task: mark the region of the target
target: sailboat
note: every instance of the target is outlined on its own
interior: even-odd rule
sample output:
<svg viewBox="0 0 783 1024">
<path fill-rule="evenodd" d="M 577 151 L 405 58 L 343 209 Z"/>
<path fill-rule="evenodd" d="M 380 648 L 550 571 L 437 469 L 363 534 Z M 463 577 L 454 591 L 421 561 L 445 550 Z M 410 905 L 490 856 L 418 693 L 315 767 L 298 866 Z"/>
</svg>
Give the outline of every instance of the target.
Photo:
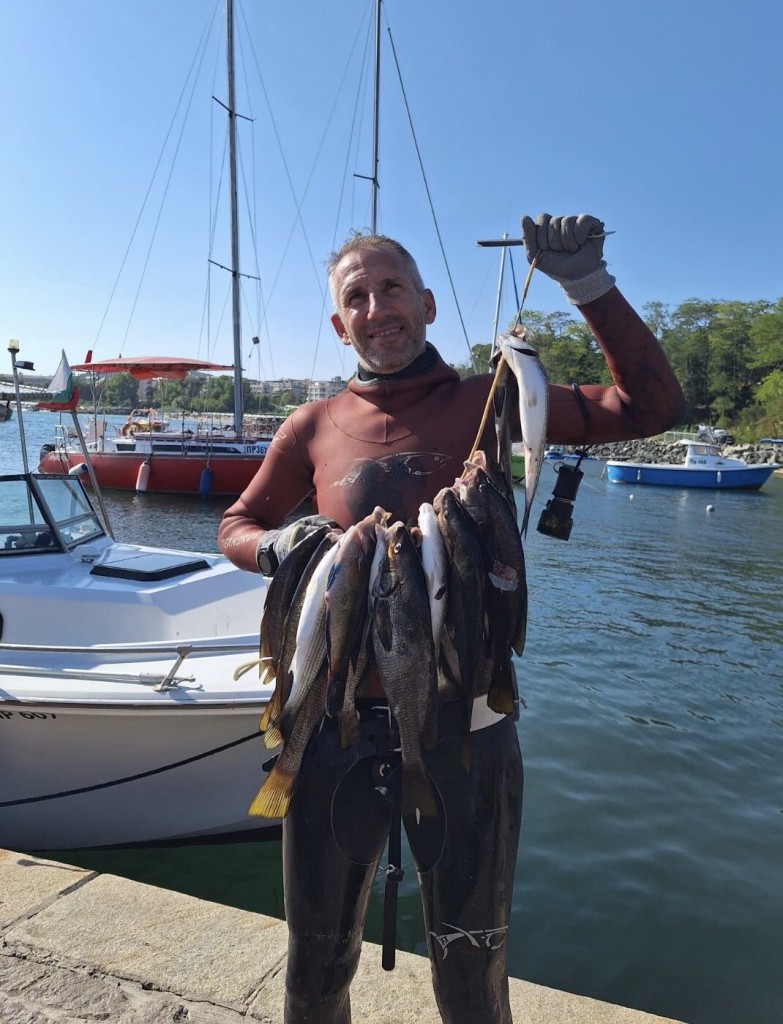
<svg viewBox="0 0 783 1024">
<path fill-rule="evenodd" d="M 281 419 L 269 416 L 260 418 L 257 429 L 245 433 L 242 386 L 241 311 L 238 220 L 233 0 L 226 1 L 229 168 L 233 343 L 233 366 L 177 357 L 129 357 L 76 364 L 71 369 L 97 375 L 128 371 L 135 379 L 148 380 L 163 378 L 182 380 L 189 372 L 233 371 L 233 424 L 229 430 L 204 429 L 197 424 L 192 428 L 160 431 L 130 420 L 110 433 L 106 421 L 95 416 L 89 438 L 89 454 L 100 487 L 143 492 L 235 496 L 241 493 L 259 468 Z M 39 473 L 61 475 L 84 462 L 84 454 L 63 429 L 55 432 L 54 442 L 42 446 Z"/>
</svg>

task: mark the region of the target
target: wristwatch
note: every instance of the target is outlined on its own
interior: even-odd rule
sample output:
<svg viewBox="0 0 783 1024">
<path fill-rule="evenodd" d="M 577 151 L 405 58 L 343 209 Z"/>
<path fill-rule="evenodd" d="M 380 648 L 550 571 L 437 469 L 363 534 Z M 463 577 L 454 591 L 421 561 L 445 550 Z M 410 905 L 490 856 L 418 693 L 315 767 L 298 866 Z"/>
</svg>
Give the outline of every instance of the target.
<svg viewBox="0 0 783 1024">
<path fill-rule="evenodd" d="M 269 577 L 273 576 L 279 565 L 278 559 L 271 544 L 265 545 L 263 539 L 256 552 L 256 560 L 261 573 L 265 576 Z"/>
</svg>

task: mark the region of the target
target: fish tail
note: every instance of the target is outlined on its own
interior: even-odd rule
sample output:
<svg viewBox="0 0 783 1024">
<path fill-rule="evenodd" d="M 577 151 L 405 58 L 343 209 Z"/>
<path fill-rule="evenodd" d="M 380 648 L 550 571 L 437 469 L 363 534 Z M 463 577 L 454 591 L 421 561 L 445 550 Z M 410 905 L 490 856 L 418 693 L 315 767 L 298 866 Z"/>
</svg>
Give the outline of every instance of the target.
<svg viewBox="0 0 783 1024">
<path fill-rule="evenodd" d="M 527 538 L 528 525 L 532 504 L 528 504 L 526 500 L 525 509 L 520 529 L 520 533 L 523 537 Z"/>
<path fill-rule="evenodd" d="M 270 701 L 265 708 L 260 718 L 258 728 L 261 733 L 265 733 L 269 727 L 273 709 L 273 700 Z"/>
<path fill-rule="evenodd" d="M 403 815 L 419 815 L 423 817 L 434 817 L 437 813 L 437 807 L 432 782 L 422 762 L 410 764 L 402 764 L 402 789 L 401 808 Z"/>
<path fill-rule="evenodd" d="M 284 740 L 278 722 L 271 722 L 268 726 L 264 733 L 263 740 L 265 747 L 272 749 L 283 744 Z"/>
<path fill-rule="evenodd" d="M 288 811 L 296 775 L 280 767 L 280 762 L 278 761 L 265 780 L 252 802 L 247 812 L 249 816 L 257 816 L 274 819 L 285 817 Z"/>
<path fill-rule="evenodd" d="M 515 709 L 515 695 L 512 681 L 509 673 L 504 673 L 500 679 L 493 678 L 488 691 L 487 700 L 488 707 L 497 713 L 504 714 L 512 714 Z"/>
</svg>

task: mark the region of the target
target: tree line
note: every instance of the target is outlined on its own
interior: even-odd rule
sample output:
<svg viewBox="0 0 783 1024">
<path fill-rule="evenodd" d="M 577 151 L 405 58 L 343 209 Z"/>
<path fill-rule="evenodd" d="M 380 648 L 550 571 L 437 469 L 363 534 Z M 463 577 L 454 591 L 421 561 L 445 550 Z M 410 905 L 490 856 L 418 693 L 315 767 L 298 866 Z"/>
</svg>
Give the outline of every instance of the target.
<svg viewBox="0 0 783 1024">
<path fill-rule="evenodd" d="M 643 306 L 643 318 L 663 346 L 684 391 L 685 407 L 681 429 L 689 429 L 702 422 L 725 428 L 741 441 L 783 435 L 783 298 L 776 301 L 704 301 L 692 298 L 674 307 L 656 301 Z M 521 321 L 552 382 L 588 384 L 610 382 L 607 366 L 586 323 L 568 313 L 523 311 Z M 230 413 L 233 409 L 233 379 L 229 376 L 210 377 L 192 374 L 183 381 L 156 381 L 145 403 L 170 412 Z M 100 406 L 105 409 L 128 410 L 139 405 L 138 382 L 128 374 L 109 375 L 98 385 Z M 291 402 L 291 395 L 282 395 L 275 401 L 254 395 L 244 381 L 244 406 L 246 413 L 276 413 Z M 475 364 L 481 373 L 488 369 L 491 352 L 488 344 L 472 346 Z M 91 378 L 87 375 L 78 377 L 82 402 L 93 404 Z M 469 363 L 454 366 L 465 377 L 475 372 Z"/>
<path fill-rule="evenodd" d="M 204 414 L 233 412 L 233 377 L 228 375 L 218 376 L 191 374 L 182 381 L 160 379 L 151 383 L 146 398 L 139 398 L 139 382 L 128 373 L 109 374 L 96 383 L 94 391 L 91 375 L 77 375 L 81 402 L 92 407 L 96 399 L 101 409 L 125 412 L 141 406 L 150 406 L 169 413 L 179 412 Z M 247 414 L 276 414 L 291 402 L 292 396 L 285 392 L 274 400 L 253 394 L 247 381 L 243 381 L 243 407 Z"/>
<path fill-rule="evenodd" d="M 783 301 L 704 301 L 692 298 L 674 307 L 656 301 L 643 306 L 643 318 L 660 342 L 686 395 L 681 429 L 687 429 L 703 423 L 726 428 L 739 439 L 749 441 L 764 436 L 783 435 Z M 569 314 L 523 311 L 521 320 L 526 329 L 526 338 L 537 350 L 551 381 L 566 383 L 609 383 L 608 368 L 587 325 Z M 486 369 L 490 354 L 490 345 L 478 345 L 471 348 L 477 368 Z M 470 364 L 456 367 L 464 377 L 474 372 Z"/>
</svg>

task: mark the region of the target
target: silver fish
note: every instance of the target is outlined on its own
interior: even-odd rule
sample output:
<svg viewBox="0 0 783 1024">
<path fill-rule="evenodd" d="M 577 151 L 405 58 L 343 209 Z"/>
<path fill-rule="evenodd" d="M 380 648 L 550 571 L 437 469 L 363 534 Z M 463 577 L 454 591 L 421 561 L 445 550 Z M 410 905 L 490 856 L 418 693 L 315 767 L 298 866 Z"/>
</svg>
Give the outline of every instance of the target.
<svg viewBox="0 0 783 1024">
<path fill-rule="evenodd" d="M 503 333 L 498 335 L 498 346 L 517 380 L 519 395 L 519 413 L 525 459 L 525 508 L 521 530 L 526 534 L 531 509 L 538 483 L 544 456 L 548 418 L 549 387 L 546 373 L 535 350 L 520 333 Z"/>
<path fill-rule="evenodd" d="M 436 665 L 440 660 L 441 637 L 446 613 L 448 586 L 448 562 L 444 540 L 439 528 L 437 516 L 431 503 L 422 503 L 419 509 L 418 526 L 422 537 L 420 552 L 427 587 L 434 647 L 436 656 Z"/>
</svg>

